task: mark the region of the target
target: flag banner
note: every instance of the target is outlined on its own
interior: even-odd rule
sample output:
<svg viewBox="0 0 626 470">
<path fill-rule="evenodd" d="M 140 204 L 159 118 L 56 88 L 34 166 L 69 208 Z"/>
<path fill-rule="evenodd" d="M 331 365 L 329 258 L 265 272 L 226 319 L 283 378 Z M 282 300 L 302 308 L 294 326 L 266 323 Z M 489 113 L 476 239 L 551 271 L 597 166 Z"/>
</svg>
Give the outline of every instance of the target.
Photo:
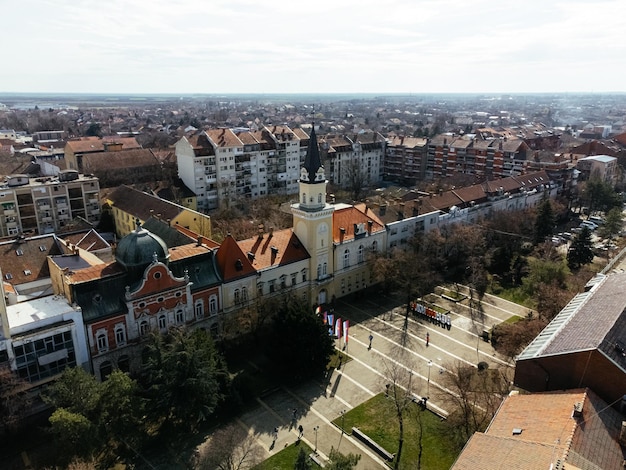
<svg viewBox="0 0 626 470">
<path fill-rule="evenodd" d="M 335 335 L 339 340 L 341 337 L 341 320 L 342 319 L 338 318 L 335 325 Z"/>
<path fill-rule="evenodd" d="M 321 312 L 321 306 L 318 305 L 316 308 L 315 313 L 319 315 Z"/>
<path fill-rule="evenodd" d="M 343 323 L 343 330 L 344 344 L 347 344 L 348 340 L 349 324 L 349 320 L 345 320 Z"/>
<path fill-rule="evenodd" d="M 333 326 L 334 328 L 334 315 L 330 314 L 328 314 L 327 317 L 328 324 L 332 330 Z"/>
<path fill-rule="evenodd" d="M 327 324 L 328 323 L 327 312 L 324 312 L 323 317 L 323 324 Z"/>
</svg>

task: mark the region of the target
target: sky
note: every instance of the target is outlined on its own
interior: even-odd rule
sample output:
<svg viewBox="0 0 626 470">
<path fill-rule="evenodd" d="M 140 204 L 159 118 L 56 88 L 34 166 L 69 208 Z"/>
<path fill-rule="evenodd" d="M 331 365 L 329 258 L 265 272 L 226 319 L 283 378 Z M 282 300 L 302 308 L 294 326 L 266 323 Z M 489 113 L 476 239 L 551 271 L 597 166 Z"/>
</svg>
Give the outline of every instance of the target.
<svg viewBox="0 0 626 470">
<path fill-rule="evenodd" d="M 622 0 L 514 0 L 319 0 L 315 1 L 231 0 L 0 0 L 0 39 L 4 52 L 0 72 L 0 92 L 111 93 L 147 94 L 152 93 L 427 93 L 626 92 L 626 1 Z"/>
</svg>

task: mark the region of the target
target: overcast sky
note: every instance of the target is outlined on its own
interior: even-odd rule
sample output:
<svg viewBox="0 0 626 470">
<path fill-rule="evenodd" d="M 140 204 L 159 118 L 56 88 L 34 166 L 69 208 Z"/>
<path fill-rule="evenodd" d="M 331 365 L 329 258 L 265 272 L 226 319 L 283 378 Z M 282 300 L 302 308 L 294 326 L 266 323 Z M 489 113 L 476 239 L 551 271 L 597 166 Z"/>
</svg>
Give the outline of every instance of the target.
<svg viewBox="0 0 626 470">
<path fill-rule="evenodd" d="M 319 0 L 315 1 L 231 0 L 0 0 L 0 43 L 4 49 L 0 73 L 0 92 L 172 93 L 363 93 L 626 91 L 626 1 L 482 0 Z"/>
</svg>

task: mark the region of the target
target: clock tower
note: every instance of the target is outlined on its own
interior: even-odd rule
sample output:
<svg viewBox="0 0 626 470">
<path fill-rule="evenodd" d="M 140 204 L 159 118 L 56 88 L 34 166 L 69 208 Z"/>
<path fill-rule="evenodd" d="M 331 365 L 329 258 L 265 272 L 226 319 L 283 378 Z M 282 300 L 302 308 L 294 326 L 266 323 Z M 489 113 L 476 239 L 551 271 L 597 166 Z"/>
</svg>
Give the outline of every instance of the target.
<svg viewBox="0 0 626 470">
<path fill-rule="evenodd" d="M 326 203 L 326 194 L 327 182 L 321 160 L 314 125 L 311 132 L 307 155 L 300 173 L 299 186 L 299 203 L 292 204 L 291 209 L 293 216 L 293 230 L 310 254 L 309 278 L 313 286 L 312 293 L 314 303 L 323 304 L 329 302 L 334 294 L 332 283 L 334 269 L 333 262 L 333 219 L 334 205 Z"/>
</svg>

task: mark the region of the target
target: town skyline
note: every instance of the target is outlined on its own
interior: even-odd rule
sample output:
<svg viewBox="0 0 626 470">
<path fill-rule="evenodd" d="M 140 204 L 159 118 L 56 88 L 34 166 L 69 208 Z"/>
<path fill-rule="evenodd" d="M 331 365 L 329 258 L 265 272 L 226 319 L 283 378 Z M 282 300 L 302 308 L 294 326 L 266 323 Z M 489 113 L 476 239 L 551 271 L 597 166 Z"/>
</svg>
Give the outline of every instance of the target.
<svg viewBox="0 0 626 470">
<path fill-rule="evenodd" d="M 184 0 L 180 2 L 134 2 L 132 8 L 120 0 L 106 3 L 26 0 L 6 6 L 6 26 L 0 34 L 4 44 L 13 44 L 28 61 L 5 68 L 0 73 L 0 93 L 199 94 L 317 94 L 374 93 L 378 94 L 467 93 L 609 93 L 626 91 L 624 79 L 625 71 L 617 59 L 626 55 L 626 45 L 618 36 L 626 25 L 626 6 L 616 1 L 583 1 L 548 4 L 534 0 L 516 5 L 505 5 L 485 0 L 473 3 L 471 9 L 458 0 L 409 2 L 402 0 L 388 2 L 382 7 L 375 1 L 318 2 L 314 5 L 298 2 L 287 7 L 277 4 L 258 4 L 244 0 L 237 2 Z M 38 66 L 38 59 L 48 50 L 55 61 Z"/>
</svg>

